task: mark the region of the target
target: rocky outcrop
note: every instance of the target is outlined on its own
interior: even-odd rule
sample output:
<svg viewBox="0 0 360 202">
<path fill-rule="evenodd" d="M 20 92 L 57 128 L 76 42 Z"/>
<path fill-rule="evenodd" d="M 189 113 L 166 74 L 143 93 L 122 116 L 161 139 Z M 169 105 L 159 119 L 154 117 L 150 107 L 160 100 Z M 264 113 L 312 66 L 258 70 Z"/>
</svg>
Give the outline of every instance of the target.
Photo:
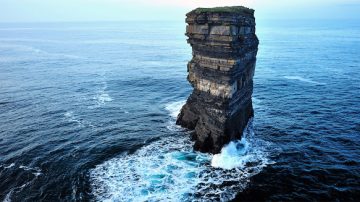
<svg viewBox="0 0 360 202">
<path fill-rule="evenodd" d="M 188 80 L 194 89 L 180 113 L 177 120 L 177 124 L 190 129 L 194 130 L 195 149 L 204 152 L 219 153 L 224 145 L 235 139 L 240 139 L 249 119 L 253 116 L 252 100 L 251 98 L 253 90 L 253 78 L 255 69 L 256 57 L 259 42 L 255 33 L 255 25 L 254 10 L 243 7 L 221 7 L 217 8 L 199 8 L 192 11 L 187 14 L 186 22 L 188 23 L 186 30 L 186 34 L 188 37 L 188 43 L 192 46 L 193 54 L 193 58 L 188 64 Z"/>
</svg>

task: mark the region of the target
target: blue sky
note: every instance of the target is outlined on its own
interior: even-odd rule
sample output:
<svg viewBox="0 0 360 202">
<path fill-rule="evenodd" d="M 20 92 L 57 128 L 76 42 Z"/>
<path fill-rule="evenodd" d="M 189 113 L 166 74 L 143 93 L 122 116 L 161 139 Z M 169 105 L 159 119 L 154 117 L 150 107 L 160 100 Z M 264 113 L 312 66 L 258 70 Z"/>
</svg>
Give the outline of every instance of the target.
<svg viewBox="0 0 360 202">
<path fill-rule="evenodd" d="M 256 9 L 256 16 L 259 20 L 276 19 L 360 19 L 360 0 L 216 0 L 152 0 L 1 0 L 0 13 L 0 22 L 9 22 L 70 21 L 108 21 L 151 20 L 183 20 L 185 13 L 196 7 L 206 7 L 236 5 L 244 5 Z"/>
</svg>

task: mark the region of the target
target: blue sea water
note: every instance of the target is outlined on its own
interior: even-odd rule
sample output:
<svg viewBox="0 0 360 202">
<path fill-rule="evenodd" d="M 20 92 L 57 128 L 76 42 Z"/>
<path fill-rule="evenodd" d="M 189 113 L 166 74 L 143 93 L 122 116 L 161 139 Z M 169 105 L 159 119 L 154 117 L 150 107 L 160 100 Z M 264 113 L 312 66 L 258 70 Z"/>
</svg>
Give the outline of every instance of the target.
<svg viewBox="0 0 360 202">
<path fill-rule="evenodd" d="M 305 22 L 291 21 L 278 23 L 258 23 L 257 34 L 260 40 L 253 97 L 255 117 L 249 124 L 242 140 L 230 143 L 216 156 L 194 152 L 188 132 L 174 125 L 177 113 L 192 90 L 186 79 L 186 64 L 191 58 L 191 48 L 186 42 L 184 22 L 175 22 L 33 23 L 0 24 L 0 200 L 5 201 L 217 201 L 239 200 L 300 201 L 355 201 L 360 199 L 360 23 L 351 21 Z"/>
</svg>

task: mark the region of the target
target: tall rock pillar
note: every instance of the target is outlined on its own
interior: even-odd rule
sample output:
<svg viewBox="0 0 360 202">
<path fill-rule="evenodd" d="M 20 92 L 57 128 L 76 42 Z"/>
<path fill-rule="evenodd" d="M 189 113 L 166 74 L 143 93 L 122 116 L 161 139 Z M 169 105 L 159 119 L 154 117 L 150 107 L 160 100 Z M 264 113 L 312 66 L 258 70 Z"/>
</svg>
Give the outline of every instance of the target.
<svg viewBox="0 0 360 202">
<path fill-rule="evenodd" d="M 188 13 L 186 20 L 187 24 L 186 33 L 188 37 L 188 43 L 192 46 L 193 56 L 192 60 L 188 64 L 188 80 L 194 89 L 180 113 L 177 120 L 177 124 L 190 129 L 194 131 L 195 149 L 204 152 L 219 153 L 224 145 L 228 143 L 232 140 L 240 139 L 245 128 L 249 120 L 253 115 L 252 100 L 251 98 L 253 90 L 253 79 L 259 42 L 255 33 L 255 25 L 254 10 L 239 6 L 239 7 L 199 8 Z"/>
</svg>

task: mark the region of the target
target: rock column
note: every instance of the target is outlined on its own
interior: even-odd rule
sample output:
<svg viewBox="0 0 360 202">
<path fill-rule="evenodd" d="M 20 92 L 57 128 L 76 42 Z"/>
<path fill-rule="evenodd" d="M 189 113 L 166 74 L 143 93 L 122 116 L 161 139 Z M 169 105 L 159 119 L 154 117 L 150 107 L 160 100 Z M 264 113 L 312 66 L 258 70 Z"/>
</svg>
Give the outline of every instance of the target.
<svg viewBox="0 0 360 202">
<path fill-rule="evenodd" d="M 202 152 L 219 153 L 224 145 L 233 140 L 240 139 L 245 128 L 249 120 L 253 115 L 252 99 L 251 98 L 253 90 L 253 79 L 259 42 L 255 33 L 255 25 L 254 10 L 243 7 L 219 7 L 217 8 L 199 8 L 192 11 L 187 14 L 186 22 L 188 23 L 186 30 L 188 41 L 192 48 L 193 54 L 193 58 L 188 64 L 188 80 L 194 89 L 180 113 L 177 120 L 177 124 L 195 131 L 193 136 L 195 141 L 194 149 Z"/>
</svg>

